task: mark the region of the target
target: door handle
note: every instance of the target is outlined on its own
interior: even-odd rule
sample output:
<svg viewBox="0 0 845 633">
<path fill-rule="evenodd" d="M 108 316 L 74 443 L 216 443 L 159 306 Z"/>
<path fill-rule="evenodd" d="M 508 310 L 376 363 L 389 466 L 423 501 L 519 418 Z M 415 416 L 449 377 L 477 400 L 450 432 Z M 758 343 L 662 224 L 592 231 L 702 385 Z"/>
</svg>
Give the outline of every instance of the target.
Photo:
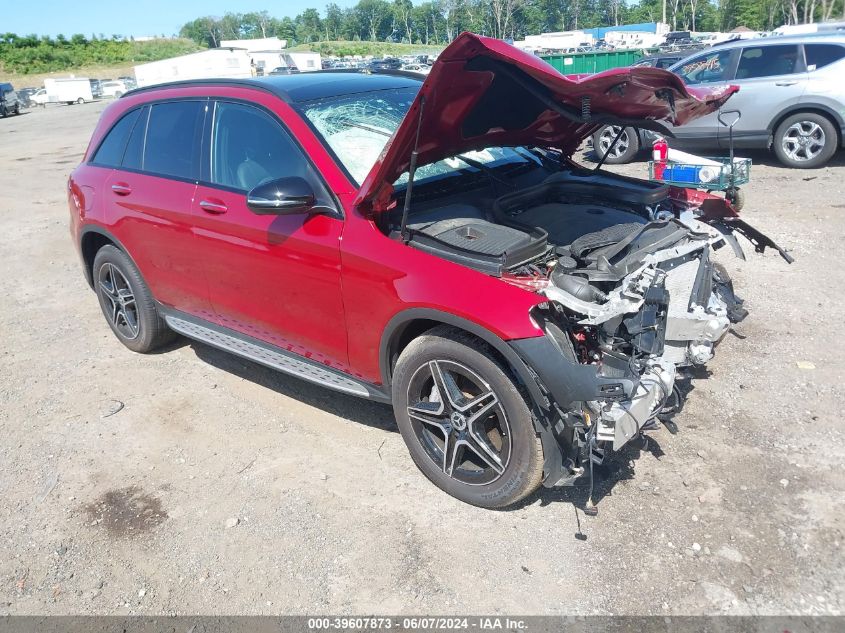
<svg viewBox="0 0 845 633">
<path fill-rule="evenodd" d="M 116 194 L 122 196 L 126 196 L 130 194 L 133 190 L 125 183 L 116 183 L 111 186 L 112 191 Z"/>
<path fill-rule="evenodd" d="M 226 205 L 221 202 L 212 201 L 208 200 L 202 200 L 199 204 L 200 208 L 209 213 L 214 214 L 221 214 L 225 213 L 228 209 Z"/>
<path fill-rule="evenodd" d="M 792 80 L 794 81 L 780 81 L 775 83 L 776 86 L 782 86 L 780 87 L 791 86 L 796 84 L 799 82 Z"/>
</svg>

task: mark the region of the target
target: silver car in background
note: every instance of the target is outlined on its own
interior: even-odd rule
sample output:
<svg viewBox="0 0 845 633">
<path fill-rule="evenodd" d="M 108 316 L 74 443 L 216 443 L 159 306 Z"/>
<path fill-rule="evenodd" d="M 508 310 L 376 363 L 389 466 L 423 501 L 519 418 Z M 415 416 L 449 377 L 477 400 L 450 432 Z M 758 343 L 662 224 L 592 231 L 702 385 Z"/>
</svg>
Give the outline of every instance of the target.
<svg viewBox="0 0 845 633">
<path fill-rule="evenodd" d="M 845 34 L 820 34 L 739 40 L 700 51 L 676 63 L 668 69 L 681 77 L 687 85 L 713 87 L 729 84 L 740 86 L 740 90 L 730 100 L 730 110 L 740 110 L 742 116 L 733 129 L 734 146 L 738 148 L 772 149 L 785 166 L 797 168 L 815 168 L 826 164 L 843 144 L 845 137 Z M 718 122 L 718 113 L 713 113 L 672 130 L 676 136 L 668 142 L 671 147 L 691 150 L 728 148 L 728 129 Z M 650 147 L 655 137 L 653 132 L 625 127 L 625 131 L 608 157 L 607 163 L 622 163 L 632 161 L 640 150 Z M 607 126 L 595 132 L 592 143 L 601 157 L 620 128 Z"/>
</svg>

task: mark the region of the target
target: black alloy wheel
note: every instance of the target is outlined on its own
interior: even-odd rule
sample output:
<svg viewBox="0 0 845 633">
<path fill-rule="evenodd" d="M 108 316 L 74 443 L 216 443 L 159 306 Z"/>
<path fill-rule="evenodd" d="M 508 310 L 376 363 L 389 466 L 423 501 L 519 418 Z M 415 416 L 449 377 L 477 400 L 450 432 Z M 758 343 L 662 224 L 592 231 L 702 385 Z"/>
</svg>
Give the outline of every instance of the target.
<svg viewBox="0 0 845 633">
<path fill-rule="evenodd" d="M 126 278 L 114 264 L 104 263 L 98 271 L 98 292 L 105 315 L 111 326 L 115 329 L 127 340 L 132 340 L 137 338 L 140 332 L 138 309 L 132 288 Z"/>
<path fill-rule="evenodd" d="M 482 378 L 466 366 L 451 360 L 432 360 L 416 369 L 408 387 L 408 403 L 407 410 L 416 438 L 434 464 L 447 476 L 468 485 L 481 485 L 491 483 L 502 476 L 509 462 L 511 451 L 511 432 L 506 414 L 497 396 Z"/>
</svg>

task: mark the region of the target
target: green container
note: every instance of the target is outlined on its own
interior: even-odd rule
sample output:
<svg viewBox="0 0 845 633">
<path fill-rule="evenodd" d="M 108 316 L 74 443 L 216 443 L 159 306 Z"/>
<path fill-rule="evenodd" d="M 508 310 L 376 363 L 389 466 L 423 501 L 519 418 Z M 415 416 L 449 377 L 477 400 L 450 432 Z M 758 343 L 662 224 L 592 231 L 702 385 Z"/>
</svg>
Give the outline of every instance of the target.
<svg viewBox="0 0 845 633">
<path fill-rule="evenodd" d="M 562 74 L 566 75 L 573 74 L 592 74 L 615 68 L 630 66 L 644 56 L 647 51 L 641 50 L 621 50 L 617 51 L 595 52 L 568 54 L 561 54 L 541 56 L 542 59 L 549 63 Z"/>
</svg>

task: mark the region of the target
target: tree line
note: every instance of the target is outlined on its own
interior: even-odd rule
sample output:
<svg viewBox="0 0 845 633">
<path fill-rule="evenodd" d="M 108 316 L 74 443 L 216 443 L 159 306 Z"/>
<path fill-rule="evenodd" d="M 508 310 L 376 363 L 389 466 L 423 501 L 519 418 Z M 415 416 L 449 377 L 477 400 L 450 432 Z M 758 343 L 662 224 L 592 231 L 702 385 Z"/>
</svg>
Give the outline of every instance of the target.
<svg viewBox="0 0 845 633">
<path fill-rule="evenodd" d="M 331 2 L 321 12 L 312 7 L 293 17 L 276 18 L 267 12 L 227 13 L 221 17 L 200 17 L 184 25 L 179 32 L 181 37 L 138 42 L 120 35 L 76 35 L 51 37 L 34 35 L 0 34 L 0 67 L 7 72 L 18 73 L 52 72 L 96 64 L 142 63 L 189 53 L 205 47 L 217 47 L 222 40 L 275 36 L 288 41 L 289 45 L 307 44 L 324 53 L 375 52 L 383 49 L 363 44 L 376 42 L 445 45 L 464 30 L 494 37 L 520 39 L 529 34 L 662 20 L 664 15 L 674 30 L 727 31 L 739 25 L 756 30 L 768 30 L 783 24 L 794 24 L 833 19 L 845 19 L 845 0 L 640 0 L 635 3 L 624 0 L 430 0 L 414 3 L 410 0 L 360 0 L 356 5 L 343 9 Z M 316 44 L 325 41 L 351 43 L 345 46 Z"/>
<path fill-rule="evenodd" d="M 191 39 L 159 39 L 137 42 L 119 35 L 105 36 L 75 34 L 68 38 L 63 35 L 55 37 L 31 35 L 22 36 L 12 33 L 0 34 L 0 67 L 7 72 L 24 74 L 58 71 L 92 65 L 112 65 L 122 63 L 141 63 L 181 55 L 201 49 L 201 45 Z"/>
<path fill-rule="evenodd" d="M 728 31 L 738 26 L 745 26 L 753 30 L 770 30 L 783 24 L 807 23 L 836 18 L 845 19 L 845 0 L 641 0 L 635 3 L 624 0 L 429 0 L 415 4 L 410 0 L 360 0 L 355 6 L 344 8 L 329 2 L 321 12 L 314 8 L 307 9 L 295 17 L 276 18 L 267 12 L 227 13 L 221 17 L 203 16 L 185 24 L 180 31 L 181 36 L 210 47 L 218 46 L 221 40 L 277 36 L 292 45 L 328 41 L 361 41 L 421 44 L 446 44 L 464 30 L 494 37 L 520 39 L 529 34 L 643 22 L 661 21 L 664 17 L 674 30 Z"/>
</svg>

